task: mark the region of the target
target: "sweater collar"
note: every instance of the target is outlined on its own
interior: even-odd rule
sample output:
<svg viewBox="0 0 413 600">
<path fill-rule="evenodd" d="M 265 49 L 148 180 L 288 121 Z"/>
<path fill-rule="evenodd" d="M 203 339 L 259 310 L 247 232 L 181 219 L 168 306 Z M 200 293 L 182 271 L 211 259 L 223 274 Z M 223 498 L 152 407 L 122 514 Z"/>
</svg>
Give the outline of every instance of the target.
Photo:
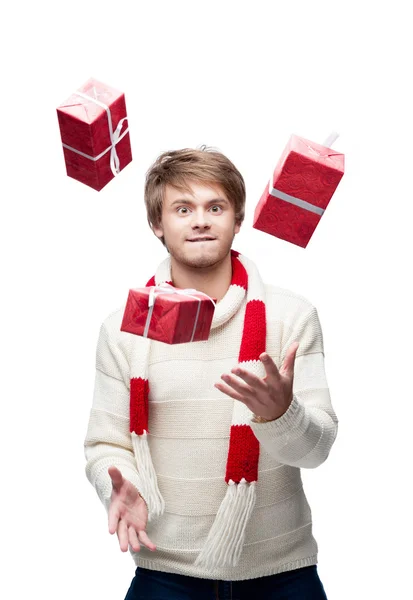
<svg viewBox="0 0 413 600">
<path fill-rule="evenodd" d="M 230 285 L 227 291 L 223 297 L 216 305 L 211 326 L 211 330 L 226 323 L 242 306 L 246 298 L 246 290 L 242 287 L 238 285 Z M 155 278 L 155 283 L 170 282 L 172 281 L 171 274 L 171 264 L 170 255 L 168 255 L 159 265 L 156 271 Z"/>
</svg>

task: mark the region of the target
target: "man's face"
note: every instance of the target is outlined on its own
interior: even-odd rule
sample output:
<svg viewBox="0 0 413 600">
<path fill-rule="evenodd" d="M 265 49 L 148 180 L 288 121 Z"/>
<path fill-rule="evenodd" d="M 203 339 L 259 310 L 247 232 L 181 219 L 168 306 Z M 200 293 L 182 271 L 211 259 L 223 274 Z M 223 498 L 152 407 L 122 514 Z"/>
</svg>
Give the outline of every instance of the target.
<svg viewBox="0 0 413 600">
<path fill-rule="evenodd" d="M 164 236 L 166 247 L 173 258 L 184 266 L 202 268 L 211 266 L 223 260 L 229 254 L 235 234 L 240 231 L 240 225 L 235 225 L 235 212 L 229 200 L 220 186 L 216 184 L 200 184 L 194 181 L 186 182 L 192 190 L 191 194 L 182 192 L 171 186 L 166 186 L 161 223 L 158 227 L 154 227 L 155 234 L 159 237 Z M 213 238 L 197 242 L 196 238 Z"/>
</svg>

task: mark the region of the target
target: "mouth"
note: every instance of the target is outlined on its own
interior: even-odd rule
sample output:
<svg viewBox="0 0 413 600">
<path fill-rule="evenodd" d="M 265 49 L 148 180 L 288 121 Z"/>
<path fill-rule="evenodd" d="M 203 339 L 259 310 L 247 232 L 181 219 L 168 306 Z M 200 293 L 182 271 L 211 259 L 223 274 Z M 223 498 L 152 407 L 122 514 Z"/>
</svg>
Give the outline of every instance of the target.
<svg viewBox="0 0 413 600">
<path fill-rule="evenodd" d="M 215 241 L 216 238 L 206 237 L 198 237 L 200 238 L 192 239 L 191 239 L 186 240 L 192 243 L 201 242 L 206 242 Z"/>
</svg>

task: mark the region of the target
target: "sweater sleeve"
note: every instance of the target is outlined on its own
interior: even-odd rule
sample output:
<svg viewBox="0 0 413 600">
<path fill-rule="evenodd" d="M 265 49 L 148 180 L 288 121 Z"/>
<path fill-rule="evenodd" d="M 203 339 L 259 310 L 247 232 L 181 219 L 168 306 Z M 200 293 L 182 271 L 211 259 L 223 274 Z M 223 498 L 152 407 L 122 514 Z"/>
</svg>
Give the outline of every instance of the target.
<svg viewBox="0 0 413 600">
<path fill-rule="evenodd" d="M 266 451 L 281 463 L 301 468 L 315 468 L 324 462 L 328 456 L 337 434 L 338 421 L 332 406 L 324 366 L 323 337 L 317 311 L 313 306 L 297 324 L 283 346 L 281 356 L 281 365 L 290 346 L 296 340 L 300 344 L 296 354 L 293 385 L 293 399 L 287 411 L 276 420 L 266 423 L 249 422 L 256 437 Z"/>
<path fill-rule="evenodd" d="M 124 478 L 130 481 L 140 492 L 142 488 L 133 450 L 129 426 L 129 365 L 126 357 L 117 345 L 113 344 L 110 338 L 104 322 L 101 327 L 96 352 L 96 369 L 93 401 L 84 446 L 86 462 L 86 475 L 90 483 L 94 486 L 101 501 L 108 511 L 112 490 L 112 485 L 107 467 L 114 466 L 120 470 Z"/>
</svg>

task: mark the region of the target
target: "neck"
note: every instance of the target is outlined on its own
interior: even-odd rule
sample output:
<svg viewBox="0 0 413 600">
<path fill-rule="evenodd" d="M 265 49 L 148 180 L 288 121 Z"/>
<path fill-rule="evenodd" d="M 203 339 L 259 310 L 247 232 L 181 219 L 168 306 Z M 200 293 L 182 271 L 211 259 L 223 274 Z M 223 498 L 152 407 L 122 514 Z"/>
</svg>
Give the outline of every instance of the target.
<svg viewBox="0 0 413 600">
<path fill-rule="evenodd" d="M 231 283 L 232 277 L 232 266 L 230 252 L 225 259 L 214 265 L 207 267 L 192 267 L 180 264 L 171 255 L 171 274 L 173 286 L 179 288 L 193 288 L 206 294 L 218 302 L 224 297 Z"/>
</svg>

